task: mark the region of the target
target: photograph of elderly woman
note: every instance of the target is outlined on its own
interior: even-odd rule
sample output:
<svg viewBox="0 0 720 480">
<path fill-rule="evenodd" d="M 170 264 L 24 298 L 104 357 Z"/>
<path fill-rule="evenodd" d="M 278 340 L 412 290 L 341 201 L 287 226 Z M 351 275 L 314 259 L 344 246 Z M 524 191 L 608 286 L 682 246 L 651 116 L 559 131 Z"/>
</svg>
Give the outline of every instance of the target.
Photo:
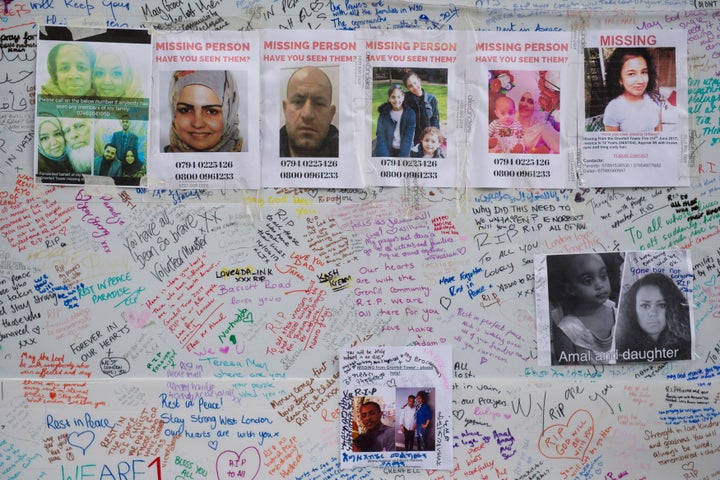
<svg viewBox="0 0 720 480">
<path fill-rule="evenodd" d="M 152 59 L 149 31 L 140 29 L 112 29 L 106 28 L 43 26 L 39 32 L 36 80 L 38 117 L 56 117 L 58 122 L 48 121 L 36 122 L 38 131 L 43 130 L 46 145 L 40 144 L 37 153 L 36 176 L 46 183 L 80 184 L 102 180 L 86 178 L 92 176 L 110 177 L 117 184 L 116 180 L 126 177 L 129 170 L 120 168 L 128 150 L 133 149 L 138 165 L 145 166 L 147 124 L 148 120 L 151 77 L 140 73 L 150 71 Z M 135 166 L 134 178 L 138 176 L 138 170 Z M 55 122 L 61 127 L 55 129 Z"/>
<path fill-rule="evenodd" d="M 149 97 L 150 78 L 141 76 L 141 72 L 148 71 L 151 63 L 150 46 L 150 36 L 147 30 L 86 28 L 72 30 L 67 27 L 44 26 L 39 33 L 37 78 L 38 90 L 41 97 L 78 97 L 94 99 L 132 99 Z"/>
</svg>

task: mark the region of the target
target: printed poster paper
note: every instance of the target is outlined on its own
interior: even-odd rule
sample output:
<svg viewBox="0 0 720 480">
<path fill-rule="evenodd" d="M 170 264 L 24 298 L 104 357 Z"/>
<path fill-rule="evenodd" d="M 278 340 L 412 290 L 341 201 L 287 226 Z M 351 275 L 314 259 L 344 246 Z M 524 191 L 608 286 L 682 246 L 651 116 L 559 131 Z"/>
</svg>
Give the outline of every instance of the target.
<svg viewBox="0 0 720 480">
<path fill-rule="evenodd" d="M 263 145 L 262 154 L 264 187 L 341 188 L 355 188 L 364 186 L 356 148 L 357 116 L 354 112 L 353 97 L 362 80 L 361 71 L 362 46 L 351 32 L 334 32 L 329 37 L 326 32 L 267 31 L 263 31 Z"/>
<path fill-rule="evenodd" d="M 155 188 L 232 188 L 255 189 L 260 188 L 259 135 L 259 38 L 256 32 L 187 32 L 156 32 L 154 36 L 153 71 L 156 80 L 153 102 L 153 126 L 150 144 L 153 160 L 150 180 Z"/>
<path fill-rule="evenodd" d="M 470 136 L 474 148 L 468 155 L 468 183 L 472 187 L 531 188 L 562 188 L 575 186 L 573 166 L 575 130 L 572 105 L 576 74 L 572 60 L 574 54 L 571 47 L 569 32 L 475 32 L 469 34 L 468 44 L 472 50 L 466 57 L 466 79 L 470 88 L 467 100 L 467 109 L 474 114 Z"/>
<path fill-rule="evenodd" d="M 71 185 L 98 184 L 125 186 L 139 186 L 147 171 L 147 140 L 150 93 L 150 77 L 142 74 L 151 70 L 151 47 L 149 31 L 137 29 L 105 29 L 82 27 L 43 26 L 39 29 L 36 77 L 37 107 L 35 123 L 36 133 L 34 164 L 36 182 Z"/>
<path fill-rule="evenodd" d="M 694 351 L 694 325 L 692 308 L 693 276 L 689 250 L 668 250 L 544 255 L 535 255 L 536 300 L 538 340 L 538 361 L 540 365 L 573 365 L 658 362 L 690 360 Z"/>
<path fill-rule="evenodd" d="M 452 360 L 450 347 L 392 347 L 368 346 L 342 350 L 340 357 L 341 467 L 348 468 L 363 466 L 434 469 L 447 470 L 453 467 L 452 442 Z"/>
<path fill-rule="evenodd" d="M 687 35 L 685 31 L 589 31 L 586 36 L 584 55 L 585 81 L 584 102 L 579 103 L 578 119 L 583 119 L 581 143 L 580 185 L 591 187 L 689 186 L 688 154 Z"/>
<path fill-rule="evenodd" d="M 457 167 L 461 158 L 457 146 L 456 105 L 458 96 L 455 66 L 457 58 L 457 43 L 455 33 L 446 31 L 427 32 L 401 31 L 358 31 L 366 50 L 366 111 L 365 134 L 361 137 L 369 170 L 368 178 L 375 186 L 400 186 L 409 185 L 443 187 L 460 187 Z"/>
</svg>

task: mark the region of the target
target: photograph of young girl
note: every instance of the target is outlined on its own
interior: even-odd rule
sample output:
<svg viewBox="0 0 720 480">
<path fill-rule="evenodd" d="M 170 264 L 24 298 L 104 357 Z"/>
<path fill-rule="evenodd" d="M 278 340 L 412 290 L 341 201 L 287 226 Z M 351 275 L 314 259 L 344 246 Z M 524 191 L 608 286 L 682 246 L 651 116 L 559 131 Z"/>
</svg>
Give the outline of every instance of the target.
<svg viewBox="0 0 720 480">
<path fill-rule="evenodd" d="M 579 254 L 547 255 L 547 266 L 548 299 L 550 308 L 551 358 L 552 365 L 604 364 L 614 363 L 614 336 L 616 325 L 616 309 L 619 293 L 623 258 L 620 253 L 583 253 Z"/>
<path fill-rule="evenodd" d="M 620 47 L 614 48 L 586 49 L 585 55 L 586 81 L 586 131 L 623 132 L 655 132 L 673 130 L 677 122 L 676 101 L 676 79 L 675 48 Z"/>
</svg>

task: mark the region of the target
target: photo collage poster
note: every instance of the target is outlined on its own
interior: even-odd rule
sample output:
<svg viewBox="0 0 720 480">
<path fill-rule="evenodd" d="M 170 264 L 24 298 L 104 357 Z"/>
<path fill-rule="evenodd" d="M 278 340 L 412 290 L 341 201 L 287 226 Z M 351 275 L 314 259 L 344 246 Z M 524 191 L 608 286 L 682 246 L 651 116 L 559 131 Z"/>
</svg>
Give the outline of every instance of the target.
<svg viewBox="0 0 720 480">
<path fill-rule="evenodd" d="M 333 32 L 332 37 L 323 32 L 283 31 L 279 32 L 264 32 L 262 55 L 263 60 L 262 79 L 263 142 L 262 149 L 263 172 L 262 181 L 264 187 L 288 187 L 357 188 L 365 186 L 356 149 L 357 118 L 352 100 L 362 80 L 361 71 L 362 46 L 352 32 Z"/>
<path fill-rule="evenodd" d="M 105 29 L 77 27 L 43 26 L 38 33 L 36 84 L 37 96 L 35 165 L 36 181 L 51 184 L 77 185 L 92 184 L 127 186 L 138 186 L 146 175 L 148 162 L 148 132 L 151 80 L 147 74 L 151 69 L 151 38 L 147 30 Z"/>
<path fill-rule="evenodd" d="M 587 31 L 584 52 L 584 101 L 578 114 L 582 151 L 579 180 L 581 186 L 598 187 L 689 186 L 688 147 L 688 101 L 687 32 L 680 30 L 655 32 Z"/>
<path fill-rule="evenodd" d="M 461 157 L 457 148 L 456 108 L 459 83 L 456 78 L 455 67 L 458 57 L 458 42 L 454 32 L 391 31 L 359 31 L 366 48 L 366 105 L 368 117 L 364 126 L 370 131 L 361 137 L 368 162 L 368 180 L 372 185 L 390 186 L 417 185 L 421 186 L 454 187 L 463 185 L 458 176 L 458 164 Z"/>
<path fill-rule="evenodd" d="M 450 470 L 454 464 L 452 449 L 452 387 L 453 371 L 451 347 L 430 346 L 426 347 L 367 346 L 343 349 L 340 353 L 340 452 L 342 469 L 366 466 Z"/>
<path fill-rule="evenodd" d="M 468 97 L 468 104 L 475 107 L 471 140 L 473 148 L 468 157 L 468 184 L 474 187 L 533 188 L 570 188 L 575 184 L 573 162 L 575 150 L 571 142 L 575 137 L 574 112 L 572 108 L 576 95 L 577 66 L 571 61 L 575 57 L 568 32 L 474 32 L 473 38 L 466 43 L 474 50 L 468 55 L 466 76 L 473 89 Z"/>
<path fill-rule="evenodd" d="M 538 364 L 543 365 L 586 365 L 658 362 L 692 360 L 695 342 L 693 312 L 693 277 L 690 253 L 686 250 L 662 250 L 594 253 L 535 255 L 536 303 L 536 316 L 538 351 Z"/>
<path fill-rule="evenodd" d="M 152 159 L 150 180 L 159 188 L 233 188 L 260 189 L 259 106 L 259 35 L 255 32 L 156 32 L 153 39 L 153 76 L 155 80 L 152 104 L 152 124 L 150 147 Z"/>
<path fill-rule="evenodd" d="M 576 186 L 680 186 L 688 184 L 687 35 L 684 31 L 641 33 L 591 31 L 573 36 L 566 32 L 404 32 L 367 30 L 334 32 L 332 40 L 317 32 L 282 31 L 242 32 L 156 32 L 154 41 L 146 30 L 46 26 L 39 29 L 35 176 L 38 182 L 77 185 L 90 183 L 153 188 L 361 188 L 371 186 L 475 187 L 500 188 L 572 188 Z M 206 94 L 187 101 L 190 91 Z M 186 154 L 210 152 L 209 157 Z"/>
</svg>

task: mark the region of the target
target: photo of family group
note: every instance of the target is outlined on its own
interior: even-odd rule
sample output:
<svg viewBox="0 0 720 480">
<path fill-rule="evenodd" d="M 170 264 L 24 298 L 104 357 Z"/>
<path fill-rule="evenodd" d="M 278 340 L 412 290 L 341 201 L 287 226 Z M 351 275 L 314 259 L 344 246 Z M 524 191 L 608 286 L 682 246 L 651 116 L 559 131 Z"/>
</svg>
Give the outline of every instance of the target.
<svg viewBox="0 0 720 480">
<path fill-rule="evenodd" d="M 500 70 L 489 70 L 488 75 L 488 147 L 490 153 L 537 154 L 557 154 L 560 150 L 560 76 L 558 71 L 542 70 L 538 71 Z"/>
<path fill-rule="evenodd" d="M 693 335 L 691 309 L 692 271 L 683 259 L 673 260 L 659 264 L 642 260 L 636 252 L 614 252 L 550 255 L 546 256 L 546 264 L 548 319 L 538 318 L 538 322 L 549 322 L 551 365 L 601 364 L 690 360 L 692 355 Z"/>
<path fill-rule="evenodd" d="M 94 35 L 87 35 L 82 28 L 44 27 L 39 36 L 37 82 L 39 86 L 36 123 L 37 139 L 36 165 L 37 179 L 47 183 L 72 184 L 93 183 L 92 177 L 108 177 L 117 185 L 138 185 L 147 172 L 146 163 L 150 79 L 140 74 L 150 69 L 150 36 L 146 30 L 106 30 Z"/>
<path fill-rule="evenodd" d="M 418 388 L 404 387 L 395 389 L 395 396 L 389 399 L 384 396 L 358 396 L 353 398 L 352 452 L 419 451 L 435 451 L 434 421 L 435 388 Z"/>
<path fill-rule="evenodd" d="M 678 121 L 677 96 L 676 47 L 602 47 L 585 49 L 585 130 L 589 132 L 597 131 L 612 132 L 656 132 L 676 130 Z"/>
<path fill-rule="evenodd" d="M 446 136 L 447 128 L 448 70 L 443 68 L 415 68 L 373 67 L 372 107 L 373 121 L 372 157 L 446 158 L 447 146 Z"/>
</svg>

